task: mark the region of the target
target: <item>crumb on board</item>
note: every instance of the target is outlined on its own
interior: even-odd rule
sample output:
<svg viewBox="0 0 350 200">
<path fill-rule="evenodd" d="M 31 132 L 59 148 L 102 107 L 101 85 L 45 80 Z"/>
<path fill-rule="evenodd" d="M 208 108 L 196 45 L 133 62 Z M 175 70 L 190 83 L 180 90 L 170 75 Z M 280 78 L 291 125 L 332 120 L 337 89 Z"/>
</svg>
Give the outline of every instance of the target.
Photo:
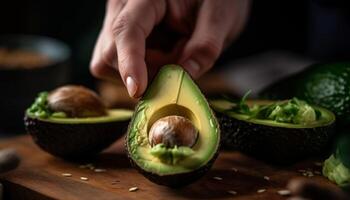
<svg viewBox="0 0 350 200">
<path fill-rule="evenodd" d="M 131 187 L 130 189 L 129 187 L 129 192 L 134 192 L 138 190 L 138 187 Z"/>
</svg>

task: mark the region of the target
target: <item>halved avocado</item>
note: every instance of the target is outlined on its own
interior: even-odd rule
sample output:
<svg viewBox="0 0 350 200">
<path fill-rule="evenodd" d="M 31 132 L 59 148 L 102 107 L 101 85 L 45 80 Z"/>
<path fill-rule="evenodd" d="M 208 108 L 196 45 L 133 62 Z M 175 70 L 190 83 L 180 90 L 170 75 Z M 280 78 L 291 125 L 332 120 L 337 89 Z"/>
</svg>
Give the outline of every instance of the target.
<svg viewBox="0 0 350 200">
<path fill-rule="evenodd" d="M 317 106 L 312 106 L 313 109 L 317 110 L 320 116 L 316 121 L 306 124 L 298 124 L 279 122 L 269 119 L 257 119 L 245 114 L 238 113 L 232 110 L 235 104 L 225 99 L 210 100 L 210 103 L 218 118 L 222 132 L 222 145 L 227 149 L 238 150 L 263 160 L 278 164 L 287 164 L 311 156 L 316 156 L 324 153 L 328 146 L 334 131 L 335 116 L 331 111 Z M 277 101 L 257 100 L 248 100 L 247 105 L 251 108 L 255 105 L 269 105 Z"/>
<path fill-rule="evenodd" d="M 192 80 L 190 76 L 179 66 L 173 65 L 168 65 L 161 68 L 158 74 L 150 85 L 137 106 L 129 126 L 126 142 L 127 150 L 129 156 L 132 164 L 136 168 L 150 180 L 159 184 L 174 187 L 179 187 L 191 183 L 201 177 L 204 173 L 210 169 L 217 156 L 220 140 L 220 132 L 219 125 L 208 103 L 198 87 Z M 166 147 L 164 143 L 152 146 L 149 141 L 149 132 L 153 124 L 160 119 L 163 119 L 168 116 L 180 116 L 189 120 L 198 131 L 198 135 L 193 146 Z M 157 155 L 162 154 L 162 156 Z"/>
<path fill-rule="evenodd" d="M 71 108 L 72 104 L 70 104 L 70 110 L 81 111 L 77 116 L 69 116 L 69 113 L 61 112 L 55 112 L 51 110 L 48 100 L 48 93 L 41 93 L 31 107 L 26 111 L 24 120 L 27 132 L 31 135 L 35 143 L 44 150 L 49 153 L 56 156 L 67 159 L 83 159 L 98 153 L 107 147 L 124 134 L 132 115 L 132 111 L 124 109 L 107 109 L 101 114 L 97 116 L 90 116 L 97 112 L 86 112 L 86 108 L 84 111 L 84 106 L 79 106 L 79 109 Z M 85 117 L 80 113 L 84 113 L 90 115 L 89 117 Z M 65 86 L 64 89 L 72 86 Z M 77 102 L 79 105 L 83 102 Z M 78 95 L 77 93 L 72 95 Z"/>
<path fill-rule="evenodd" d="M 333 111 L 337 118 L 337 127 L 344 130 L 349 130 L 350 118 L 350 62 L 337 62 L 335 63 L 323 63 L 310 65 L 304 70 L 298 73 L 292 75 L 274 83 L 263 90 L 260 94 L 261 98 L 273 99 L 277 100 L 295 97 L 302 99 L 312 104 L 318 105 Z"/>
</svg>

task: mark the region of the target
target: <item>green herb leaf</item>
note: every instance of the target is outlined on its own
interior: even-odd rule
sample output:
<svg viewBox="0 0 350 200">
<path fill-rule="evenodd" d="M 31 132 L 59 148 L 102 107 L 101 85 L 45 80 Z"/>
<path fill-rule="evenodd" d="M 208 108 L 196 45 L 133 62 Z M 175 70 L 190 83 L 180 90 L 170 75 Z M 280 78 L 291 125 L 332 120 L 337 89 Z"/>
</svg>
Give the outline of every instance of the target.
<svg viewBox="0 0 350 200">
<path fill-rule="evenodd" d="M 251 90 L 247 91 L 244 96 L 239 100 L 235 100 L 230 98 L 226 96 L 224 96 L 224 98 L 231 102 L 235 104 L 229 111 L 233 111 L 241 114 L 245 114 L 247 115 L 251 113 L 250 108 L 246 103 L 246 100 L 249 95 L 251 92 Z"/>
</svg>

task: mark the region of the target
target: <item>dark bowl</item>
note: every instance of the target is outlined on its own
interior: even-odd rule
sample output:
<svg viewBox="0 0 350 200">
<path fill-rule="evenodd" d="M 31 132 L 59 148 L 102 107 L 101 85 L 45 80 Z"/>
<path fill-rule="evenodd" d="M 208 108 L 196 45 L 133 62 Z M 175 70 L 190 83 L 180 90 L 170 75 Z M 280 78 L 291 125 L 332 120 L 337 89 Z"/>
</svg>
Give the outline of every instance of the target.
<svg viewBox="0 0 350 200">
<path fill-rule="evenodd" d="M 69 81 L 70 73 L 69 61 L 71 54 L 70 48 L 62 42 L 52 38 L 40 36 L 22 35 L 4 35 L 0 37 L 0 48 L 30 51 L 47 57 L 50 62 L 42 66 L 29 69 L 27 68 L 13 68 L 6 66 L 0 66 L 0 89 L 1 93 L 0 104 L 0 130 L 20 131 L 24 130 L 23 123 L 23 115 L 25 110 L 29 107 L 33 100 L 39 92 L 51 90 L 61 85 L 65 84 Z"/>
</svg>

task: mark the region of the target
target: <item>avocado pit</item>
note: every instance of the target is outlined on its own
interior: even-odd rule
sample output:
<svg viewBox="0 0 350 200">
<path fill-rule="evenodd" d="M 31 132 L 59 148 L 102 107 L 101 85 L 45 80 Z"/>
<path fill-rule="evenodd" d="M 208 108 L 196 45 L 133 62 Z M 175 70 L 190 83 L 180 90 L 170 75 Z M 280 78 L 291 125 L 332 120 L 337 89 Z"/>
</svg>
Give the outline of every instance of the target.
<svg viewBox="0 0 350 200">
<path fill-rule="evenodd" d="M 190 120 L 186 118 L 181 116 L 172 115 L 161 118 L 154 123 L 151 128 L 149 132 L 149 142 L 152 147 L 158 144 L 164 144 L 167 148 L 172 148 L 175 146 L 183 146 L 192 147 L 195 143 L 197 139 L 198 135 L 198 131 Z"/>
<path fill-rule="evenodd" d="M 106 107 L 96 93 L 82 86 L 78 86 L 68 85 L 69 86 L 64 86 L 57 89 L 49 93 L 48 98 L 48 108 L 54 112 L 63 113 L 69 117 L 81 118 L 88 117 L 96 117 L 103 116 L 107 115 Z"/>
</svg>

